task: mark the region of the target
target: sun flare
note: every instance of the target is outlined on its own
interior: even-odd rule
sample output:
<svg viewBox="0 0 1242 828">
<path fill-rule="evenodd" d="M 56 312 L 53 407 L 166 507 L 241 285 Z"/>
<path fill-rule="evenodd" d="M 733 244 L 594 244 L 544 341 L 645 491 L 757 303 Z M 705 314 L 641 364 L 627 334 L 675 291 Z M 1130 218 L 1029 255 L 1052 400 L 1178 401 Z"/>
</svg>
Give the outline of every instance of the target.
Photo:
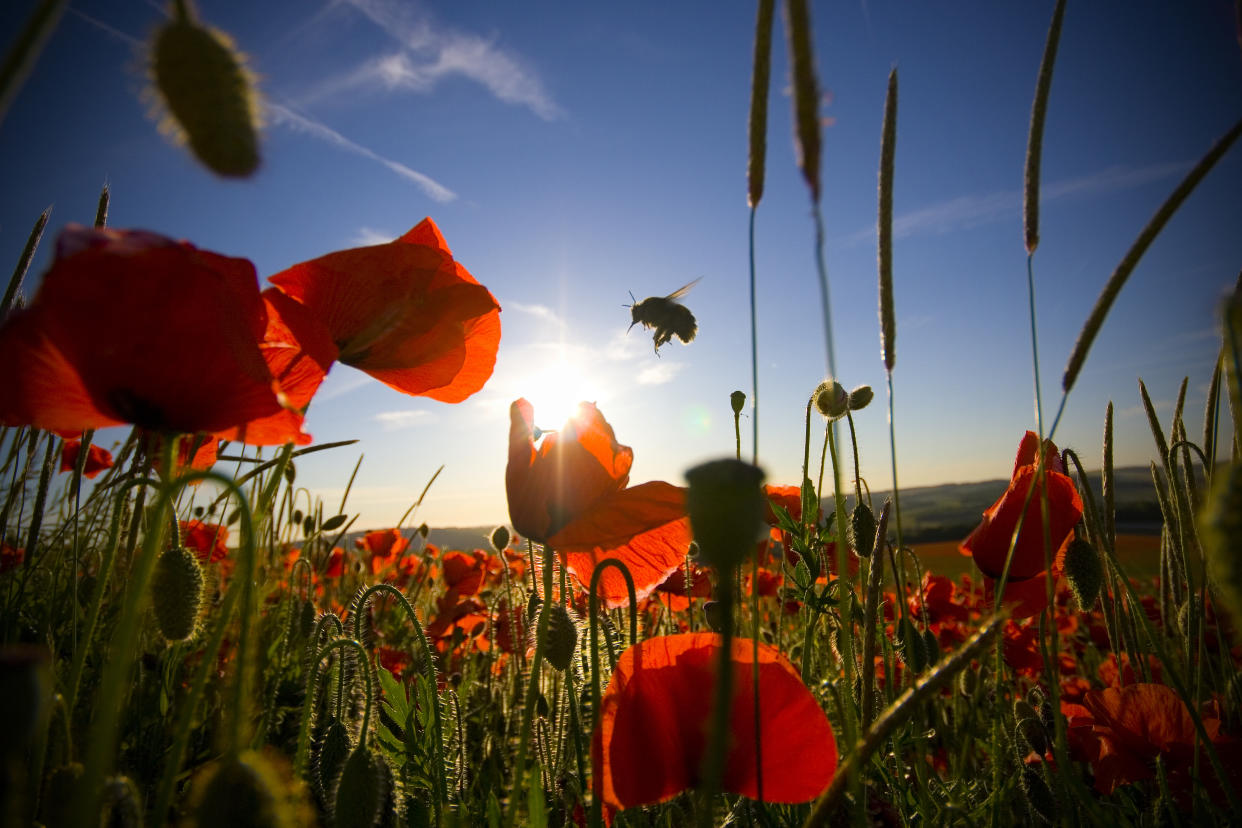
<svg viewBox="0 0 1242 828">
<path fill-rule="evenodd" d="M 605 398 L 604 388 L 598 377 L 591 377 L 582 364 L 568 355 L 563 354 L 530 372 L 522 382 L 520 393 L 533 405 L 536 425 L 545 430 L 559 429 L 572 416 L 580 402 L 598 402 Z"/>
</svg>

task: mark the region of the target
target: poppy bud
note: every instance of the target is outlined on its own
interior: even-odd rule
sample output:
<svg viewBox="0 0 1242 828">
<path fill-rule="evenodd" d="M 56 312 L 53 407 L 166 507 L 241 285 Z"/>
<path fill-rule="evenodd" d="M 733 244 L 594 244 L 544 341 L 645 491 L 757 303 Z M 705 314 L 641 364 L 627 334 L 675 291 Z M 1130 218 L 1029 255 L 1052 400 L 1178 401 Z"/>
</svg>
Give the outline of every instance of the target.
<svg viewBox="0 0 1242 828">
<path fill-rule="evenodd" d="M 315 778 L 319 786 L 319 790 L 325 800 L 329 798 L 328 794 L 333 790 L 349 752 L 349 738 L 345 726 L 339 721 L 333 719 L 321 743 L 317 758 Z"/>
<path fill-rule="evenodd" d="M 961 694 L 966 697 L 973 697 L 978 685 L 979 676 L 977 671 L 973 669 L 967 668 L 960 673 L 958 679 L 958 689 Z"/>
<path fill-rule="evenodd" d="M 562 604 L 552 604 L 546 609 L 549 613 L 546 639 L 544 643 L 544 655 L 551 666 L 560 671 L 566 670 L 572 662 L 577 640 L 577 626 L 570 612 Z"/>
<path fill-rule="evenodd" d="M 236 757 L 220 759 L 208 766 L 198 780 L 190 824 L 199 828 L 226 825 L 272 826 L 288 826 L 296 824 L 297 816 L 287 800 L 288 788 L 278 769 L 262 754 L 256 751 L 245 751 Z"/>
<path fill-rule="evenodd" d="M 1042 757 L 1046 754 L 1048 747 L 1047 736 L 1041 722 L 1034 718 L 1022 718 L 1017 721 L 1015 741 L 1021 753 L 1032 751 Z"/>
<path fill-rule="evenodd" d="M 846 415 L 850 407 L 850 397 L 842 385 L 835 380 L 829 379 L 819 384 L 815 390 L 812 397 L 814 404 L 822 416 L 830 420 L 838 419 Z"/>
<path fill-rule="evenodd" d="M 303 533 L 305 537 L 310 537 L 315 531 L 315 520 L 313 516 L 308 515 L 305 518 L 302 525 Z"/>
<path fill-rule="evenodd" d="M 204 578 L 201 566 L 194 553 L 185 547 L 174 547 L 165 551 L 157 561 L 152 580 L 153 608 L 161 635 L 169 642 L 183 641 L 192 636 L 195 630 L 202 601 Z"/>
<path fill-rule="evenodd" d="M 927 663 L 922 635 L 908 616 L 898 622 L 895 642 L 897 651 L 904 663 L 916 673 L 921 673 Z"/>
<path fill-rule="evenodd" d="M 861 557 L 868 557 L 875 544 L 877 528 L 877 523 L 872 511 L 865 503 L 859 502 L 854 508 L 851 514 L 851 536 L 850 541 L 855 553 Z"/>
<path fill-rule="evenodd" d="M 526 616 L 528 624 L 533 622 L 537 614 L 542 603 L 542 600 L 537 593 L 532 592 L 528 599 L 526 609 Z"/>
<path fill-rule="evenodd" d="M 56 828 L 70 824 L 72 807 L 78 793 L 81 778 L 84 773 L 84 766 L 76 761 L 57 768 L 48 776 L 40 808 L 42 823 L 50 828 Z"/>
<path fill-rule="evenodd" d="M 111 828 L 140 828 L 143 823 L 143 801 L 133 781 L 125 776 L 113 776 L 104 783 L 102 810 L 100 823 Z"/>
<path fill-rule="evenodd" d="M 849 392 L 848 402 L 848 406 L 851 411 L 856 411 L 864 408 L 874 399 L 874 393 L 872 389 L 869 385 L 860 385 Z"/>
<path fill-rule="evenodd" d="M 160 127 L 185 139 L 200 162 L 220 176 L 246 177 L 253 173 L 259 164 L 257 129 L 258 105 L 251 75 L 244 66 L 244 59 L 226 34 L 205 26 L 187 15 L 177 15 L 159 30 L 152 48 L 150 70 L 155 87 L 170 116 Z"/>
<path fill-rule="evenodd" d="M 305 600 L 302 604 L 299 615 L 299 630 L 301 639 L 309 636 L 313 629 L 316 614 L 313 602 L 309 600 Z"/>
<path fill-rule="evenodd" d="M 417 528 L 417 533 L 425 539 L 429 536 L 429 526 L 424 522 Z"/>
<path fill-rule="evenodd" d="M 1222 602 L 1233 614 L 1235 623 L 1242 623 L 1242 463 L 1234 463 L 1231 467 L 1217 472 L 1200 521 L 1201 534 L 1210 577 Z"/>
<path fill-rule="evenodd" d="M 938 639 L 934 633 L 929 629 L 923 630 L 922 634 L 924 654 L 926 659 L 926 666 L 931 667 L 939 662 L 941 655 L 941 651 Z"/>
<path fill-rule="evenodd" d="M 507 527 L 502 525 L 495 528 L 490 535 L 490 542 L 494 550 L 499 553 L 503 552 L 508 546 L 511 538 L 510 533 Z"/>
<path fill-rule="evenodd" d="M 1057 824 L 1059 812 L 1057 806 L 1055 797 L 1037 768 L 1026 766 L 1023 770 L 1019 779 L 1021 787 L 1033 811 L 1043 820 L 1051 824 Z"/>
<path fill-rule="evenodd" d="M 1064 558 L 1064 566 L 1065 576 L 1081 611 L 1089 611 L 1095 604 L 1098 599 L 1103 580 L 1103 571 L 1099 556 L 1094 546 L 1083 538 L 1075 537 L 1067 547 Z"/>
<path fill-rule="evenodd" d="M 745 393 L 739 390 L 736 390 L 730 394 L 730 401 L 732 410 L 735 415 L 740 415 L 744 407 L 746 399 Z"/>
<path fill-rule="evenodd" d="M 723 605 L 717 601 L 707 601 L 702 604 L 702 608 L 705 619 L 710 629 L 717 633 L 722 633 L 724 629 L 725 619 L 723 609 Z"/>
<path fill-rule="evenodd" d="M 694 537 L 700 548 L 701 558 L 710 565 L 720 568 L 737 566 L 752 551 L 763 527 L 767 500 L 762 489 L 764 472 L 756 466 L 731 458 L 705 463 L 686 471 L 689 486 L 686 496 L 686 507 Z"/>
<path fill-rule="evenodd" d="M 359 745 L 347 759 L 341 772 L 336 792 L 333 812 L 334 824 L 340 828 L 369 828 L 377 823 L 387 794 L 388 781 L 383 760 L 363 745 Z"/>
</svg>

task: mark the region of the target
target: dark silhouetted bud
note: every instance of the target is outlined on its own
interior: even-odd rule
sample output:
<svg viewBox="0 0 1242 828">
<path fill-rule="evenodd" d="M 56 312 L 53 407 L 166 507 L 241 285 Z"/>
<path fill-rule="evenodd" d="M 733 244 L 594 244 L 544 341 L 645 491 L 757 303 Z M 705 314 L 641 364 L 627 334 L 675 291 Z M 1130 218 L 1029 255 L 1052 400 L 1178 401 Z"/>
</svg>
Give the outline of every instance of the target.
<svg viewBox="0 0 1242 828">
<path fill-rule="evenodd" d="M 731 458 L 704 463 L 689 470 L 685 474 L 689 485 L 686 497 L 686 505 L 695 541 L 699 544 L 701 558 L 708 564 L 719 568 L 737 566 L 752 552 L 763 528 L 766 502 L 762 487 L 764 472 L 756 466 Z"/>
</svg>

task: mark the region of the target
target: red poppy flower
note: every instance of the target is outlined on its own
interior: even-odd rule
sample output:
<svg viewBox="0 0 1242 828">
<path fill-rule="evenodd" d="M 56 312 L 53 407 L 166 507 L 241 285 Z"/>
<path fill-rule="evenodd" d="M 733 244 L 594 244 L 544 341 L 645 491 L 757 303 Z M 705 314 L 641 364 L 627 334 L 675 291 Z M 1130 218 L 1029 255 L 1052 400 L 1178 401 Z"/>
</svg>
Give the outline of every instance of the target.
<svg viewBox="0 0 1242 828">
<path fill-rule="evenodd" d="M 559 433 L 545 433 L 536 449 L 532 406 L 523 398 L 512 403 L 506 485 L 511 523 L 520 535 L 552 546 L 564 556 L 566 566 L 582 584 L 589 584 L 597 562 L 614 556 L 625 563 L 633 578 L 640 601 L 683 562 L 692 536 L 685 513 L 685 489 L 658 480 L 626 488 L 634 452 L 616 441 L 613 430 L 593 404 L 583 402 Z M 600 578 L 600 594 L 608 608 L 622 606 L 629 601 L 623 575 L 609 567 Z"/>
<path fill-rule="evenodd" d="M 395 528 L 371 531 L 355 542 L 358 548 L 369 554 L 369 562 L 372 573 L 378 574 L 388 567 L 395 563 L 397 559 L 409 546 L 409 540 Z"/>
<path fill-rule="evenodd" d="M 299 444 L 310 444 L 311 436 L 301 431 L 302 416 L 337 356 L 337 349 L 325 328 L 301 304 L 275 288 L 269 288 L 261 294 L 267 313 L 267 323 L 260 349 L 271 374 L 280 385 L 286 407 L 269 416 L 252 420 L 217 434 L 220 439 L 260 444 L 279 444 L 290 440 Z"/>
<path fill-rule="evenodd" d="M 1021 441 L 1008 489 L 984 514 L 981 523 L 959 546 L 964 554 L 973 556 L 976 564 L 985 575 L 998 580 L 1003 572 L 1012 536 L 1021 518 L 1022 523 L 1009 571 L 1009 580 L 1015 582 L 1028 579 L 1045 570 L 1044 540 L 1039 493 L 1035 493 L 1025 502 L 1035 482 L 1039 437 L 1028 430 Z M 1072 480 L 1067 476 L 1057 448 L 1051 441 L 1045 441 L 1045 475 L 1050 523 L 1050 547 L 1053 553 L 1069 540 L 1073 528 L 1082 517 L 1083 505 Z M 1023 503 L 1027 506 L 1023 519 Z"/>
<path fill-rule="evenodd" d="M 25 550 L 21 548 L 15 547 L 7 543 L 0 543 L 0 574 L 11 571 L 19 567 L 23 563 L 25 556 Z"/>
<path fill-rule="evenodd" d="M 459 402 L 480 389 L 492 373 L 500 337 L 499 306 L 492 294 L 456 261 L 433 221 L 429 217 L 392 243 L 335 252 L 294 266 L 270 278 L 270 283 L 305 306 L 325 328 L 338 349 L 340 361 L 364 371 L 397 390 L 446 402 Z"/>
<path fill-rule="evenodd" d="M 179 521 L 183 546 L 194 551 L 201 563 L 212 563 L 226 559 L 228 555 L 227 543 L 228 535 L 228 526 L 202 522 L 198 520 Z"/>
<path fill-rule="evenodd" d="M 460 595 L 473 595 L 479 592 L 488 569 L 489 556 L 480 550 L 476 550 L 473 555 L 457 550 L 446 552 L 442 559 L 444 579 L 447 586 Z"/>
<path fill-rule="evenodd" d="M 95 444 L 90 444 L 82 475 L 91 480 L 102 471 L 114 466 L 113 458 L 110 452 Z M 72 471 L 76 466 L 81 450 L 81 440 L 66 440 L 62 446 L 60 472 Z"/>
<path fill-rule="evenodd" d="M 621 809 L 664 801 L 698 784 L 707 741 L 720 639 L 713 633 L 690 633 L 646 639 L 622 653 L 601 703 L 600 720 L 592 744 L 597 793 L 605 803 Z M 791 803 L 808 801 L 821 793 L 831 779 L 838 761 L 833 733 L 827 718 L 790 663 L 776 648 L 760 643 L 759 661 L 764 797 L 768 802 Z M 734 640 L 732 650 L 735 678 L 722 788 L 726 791 L 756 798 L 754 702 L 751 677 L 752 641 Z"/>
<path fill-rule="evenodd" d="M 259 349 L 266 320 L 253 265 L 243 259 L 229 258 L 147 232 L 92 229 L 71 225 L 58 238 L 55 259 L 29 308 L 11 313 L 0 328 L 0 387 L 7 389 L 0 402 L 0 423 L 27 424 L 68 434 L 128 422 L 155 431 L 187 433 L 222 430 L 281 411 L 277 388 Z"/>
</svg>

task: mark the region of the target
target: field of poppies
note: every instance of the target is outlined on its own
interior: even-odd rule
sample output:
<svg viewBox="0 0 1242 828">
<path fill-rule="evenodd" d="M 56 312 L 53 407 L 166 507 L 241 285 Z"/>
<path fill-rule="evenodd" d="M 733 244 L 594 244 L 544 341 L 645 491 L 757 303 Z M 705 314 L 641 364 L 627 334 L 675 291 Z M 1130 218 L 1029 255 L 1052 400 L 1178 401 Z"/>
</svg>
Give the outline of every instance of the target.
<svg viewBox="0 0 1242 828">
<path fill-rule="evenodd" d="M 350 533 L 355 517 L 298 490 L 297 458 L 321 450 L 302 429 L 302 418 L 333 362 L 356 367 L 401 393 L 460 403 L 490 379 L 501 334 L 497 299 L 460 263 L 431 218 L 390 243 L 329 253 L 273 274 L 262 292 L 254 265 L 143 230 L 108 228 L 105 190 L 94 227 L 69 225 L 57 233 L 52 263 L 29 300 L 19 290 L 48 218 L 37 222 L 0 311 L 0 825 L 88 826 L 715 825 L 1227 825 L 1242 821 L 1242 462 L 1242 286 L 1226 304 L 1220 358 L 1210 381 L 1202 434 L 1189 432 L 1184 383 L 1172 419 L 1163 423 L 1141 388 L 1152 432 L 1153 481 L 1164 519 L 1156 577 L 1134 577 L 1119 560 L 1114 516 L 1112 406 L 1103 422 L 1102 482 L 1085 474 L 1082 457 L 1054 443 L 1057 420 L 1015 425 L 1011 480 L 959 547 L 972 572 L 955 580 L 928 568 L 903 540 L 899 499 L 875 503 L 854 475 L 853 413 L 877 402 L 872 389 L 825 380 L 808 397 L 803 480 L 772 482 L 743 458 L 743 439 L 686 473 L 687 487 L 659 481 L 628 485 L 634 453 L 592 403 L 550 432 L 526 399 L 512 402 L 505 480 L 510 520 L 470 549 L 436 548 L 425 526 Z M 250 82 L 227 43 L 180 2 L 165 35 L 178 47 L 152 57 L 159 90 L 197 158 L 221 175 L 244 175 L 258 157 Z M 1242 131 L 1241 121 L 1185 176 L 1118 266 L 1084 328 L 1062 381 L 1062 406 L 1116 295 L 1153 238 Z M 786 10 L 800 163 L 819 219 L 819 125 L 805 1 L 789 0 Z M 891 410 L 895 333 L 891 273 L 892 180 L 898 83 L 892 73 L 885 113 L 878 218 L 881 331 Z M 751 120 L 750 207 L 762 200 L 772 1 L 759 0 Z M 1032 109 L 1025 222 L 1028 262 L 1038 247 L 1039 148 L 1064 2 L 1055 9 Z M 92 441 L 96 428 L 133 426 L 115 454 Z M 205 65 L 189 85 L 170 54 Z M 746 393 L 717 402 L 740 417 Z"/>
</svg>

